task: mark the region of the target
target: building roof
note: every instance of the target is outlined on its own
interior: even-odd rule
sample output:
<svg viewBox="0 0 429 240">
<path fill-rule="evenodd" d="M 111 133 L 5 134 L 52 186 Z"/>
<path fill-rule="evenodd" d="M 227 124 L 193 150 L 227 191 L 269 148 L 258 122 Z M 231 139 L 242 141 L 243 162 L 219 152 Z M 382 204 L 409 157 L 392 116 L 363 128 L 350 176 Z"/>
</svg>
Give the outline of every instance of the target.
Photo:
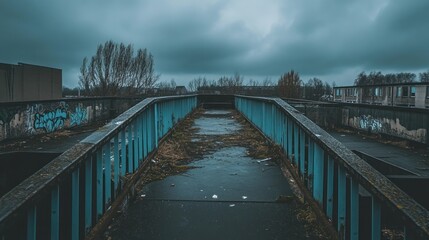
<svg viewBox="0 0 429 240">
<path fill-rule="evenodd" d="M 374 87 L 391 86 L 411 86 L 424 85 L 428 85 L 429 87 L 429 82 L 409 82 L 407 83 L 400 83 L 382 84 L 364 85 L 359 85 L 343 86 L 339 86 L 333 88 L 355 88 L 370 87 Z"/>
</svg>

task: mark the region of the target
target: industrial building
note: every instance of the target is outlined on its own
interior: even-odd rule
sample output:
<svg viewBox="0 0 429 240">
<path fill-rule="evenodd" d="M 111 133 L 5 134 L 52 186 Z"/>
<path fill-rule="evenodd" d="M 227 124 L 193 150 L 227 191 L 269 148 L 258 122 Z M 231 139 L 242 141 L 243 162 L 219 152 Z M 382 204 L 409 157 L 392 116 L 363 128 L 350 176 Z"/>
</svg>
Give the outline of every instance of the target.
<svg viewBox="0 0 429 240">
<path fill-rule="evenodd" d="M 45 100 L 58 99 L 62 97 L 62 70 L 54 68 L 21 63 L 16 64 L 8 64 L 0 63 L 0 102 L 11 102 L 26 101 Z"/>
</svg>

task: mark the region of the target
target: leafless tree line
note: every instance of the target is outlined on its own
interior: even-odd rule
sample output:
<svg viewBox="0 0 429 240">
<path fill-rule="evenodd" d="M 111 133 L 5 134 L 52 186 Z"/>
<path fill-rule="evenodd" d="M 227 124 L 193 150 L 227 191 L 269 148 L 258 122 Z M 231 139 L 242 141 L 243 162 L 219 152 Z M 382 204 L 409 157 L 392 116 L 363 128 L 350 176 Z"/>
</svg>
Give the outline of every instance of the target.
<svg viewBox="0 0 429 240">
<path fill-rule="evenodd" d="M 405 83 L 416 82 L 417 76 L 415 73 L 402 72 L 398 73 L 390 73 L 384 74 L 379 71 L 377 72 L 370 72 L 368 75 L 364 72 L 359 73 L 354 82 L 354 85 L 358 86 L 373 85 L 382 84 L 386 84 Z M 423 72 L 418 75 L 421 82 L 429 82 L 429 71 Z"/>
<path fill-rule="evenodd" d="M 115 96 L 125 94 L 131 95 L 142 94 L 146 89 L 153 88 L 157 81 L 159 76 L 155 74 L 154 67 L 154 62 L 153 55 L 145 49 L 140 49 L 134 54 L 133 46 L 130 44 L 126 46 L 122 43 L 119 44 L 112 41 L 108 41 L 103 44 L 98 45 L 96 53 L 89 61 L 85 56 L 80 70 L 79 85 L 84 90 L 87 95 L 98 96 Z"/>
<path fill-rule="evenodd" d="M 239 73 L 235 73 L 234 75 L 229 77 L 225 76 L 220 77 L 218 80 L 208 80 L 204 77 L 199 77 L 190 81 L 188 85 L 188 90 L 193 92 L 196 91 L 201 88 L 216 87 L 227 87 L 231 89 L 234 89 L 243 86 L 244 79 Z"/>
<path fill-rule="evenodd" d="M 307 83 L 304 84 L 300 77 L 298 72 L 292 70 L 281 75 L 277 83 L 272 82 L 270 78 L 265 78 L 262 82 L 250 79 L 243 87 L 243 77 L 237 73 L 231 77 L 222 77 L 217 80 L 210 81 L 202 77 L 197 78 L 189 82 L 188 87 L 189 91 L 200 91 L 198 90 L 208 91 L 212 90 L 225 91 L 229 93 L 235 93 L 239 92 L 243 94 L 250 93 L 254 93 L 253 91 L 258 89 L 267 94 L 274 94 L 281 97 L 290 98 L 304 98 L 316 100 L 319 100 L 321 96 L 331 94 L 332 90 L 331 86 L 327 83 L 322 82 L 322 80 L 315 78 L 310 79 Z"/>
</svg>

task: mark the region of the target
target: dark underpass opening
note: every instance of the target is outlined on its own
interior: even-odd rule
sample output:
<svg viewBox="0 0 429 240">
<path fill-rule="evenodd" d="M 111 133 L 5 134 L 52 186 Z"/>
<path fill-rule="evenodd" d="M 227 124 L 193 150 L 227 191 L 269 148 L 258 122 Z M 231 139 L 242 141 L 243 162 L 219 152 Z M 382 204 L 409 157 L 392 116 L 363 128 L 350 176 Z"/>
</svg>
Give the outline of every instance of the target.
<svg viewBox="0 0 429 240">
<path fill-rule="evenodd" d="M 36 172 L 48 163 L 61 154 L 56 152 L 9 152 L 5 153 L 0 153 L 0 197 L 1 197 L 24 180 Z"/>
</svg>

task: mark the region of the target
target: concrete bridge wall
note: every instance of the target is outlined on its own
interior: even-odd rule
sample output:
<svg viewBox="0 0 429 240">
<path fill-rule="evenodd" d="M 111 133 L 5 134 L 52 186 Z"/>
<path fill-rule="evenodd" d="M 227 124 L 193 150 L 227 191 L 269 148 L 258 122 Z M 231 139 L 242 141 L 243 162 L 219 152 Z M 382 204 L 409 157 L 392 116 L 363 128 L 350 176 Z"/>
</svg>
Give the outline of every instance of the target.
<svg viewBox="0 0 429 240">
<path fill-rule="evenodd" d="M 379 133 L 401 138 L 425 144 L 429 144 L 428 128 L 429 130 L 429 109 L 423 109 L 400 107 L 396 107 L 364 105 L 356 104 L 358 105 L 351 105 L 341 106 L 342 116 L 341 121 L 342 125 L 366 131 L 372 133 Z"/>
<path fill-rule="evenodd" d="M 59 100 L 18 102 L 4 103 L 0 103 L 0 141 L 7 139 L 25 137 L 34 135 L 54 132 L 58 130 L 81 126 L 89 124 L 99 120 L 110 119 L 121 113 L 133 105 L 138 101 L 134 98 L 119 98 L 108 97 L 104 98 L 93 98 L 63 99 Z"/>
<path fill-rule="evenodd" d="M 347 103 L 329 104 L 325 103 L 303 102 L 295 102 L 287 101 L 292 105 L 321 127 L 349 127 L 371 133 L 382 134 L 425 144 L 429 144 L 429 109 L 425 109 L 402 107 L 383 106 L 375 105 Z"/>
</svg>

